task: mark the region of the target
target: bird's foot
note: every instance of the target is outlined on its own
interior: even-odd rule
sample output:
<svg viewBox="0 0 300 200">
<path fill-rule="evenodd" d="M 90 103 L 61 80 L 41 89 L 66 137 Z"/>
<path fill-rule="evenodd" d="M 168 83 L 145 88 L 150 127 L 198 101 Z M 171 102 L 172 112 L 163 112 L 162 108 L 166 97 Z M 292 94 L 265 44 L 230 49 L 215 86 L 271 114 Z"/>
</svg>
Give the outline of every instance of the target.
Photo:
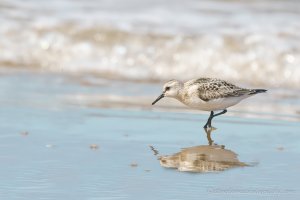
<svg viewBox="0 0 300 200">
<path fill-rule="evenodd" d="M 218 129 L 216 128 L 211 126 L 205 125 L 203 128 L 208 131 L 211 130 L 212 131 Z"/>
<path fill-rule="evenodd" d="M 211 127 L 212 127 L 210 123 L 208 121 L 204 126 L 203 128 L 206 129 L 210 128 Z"/>
</svg>

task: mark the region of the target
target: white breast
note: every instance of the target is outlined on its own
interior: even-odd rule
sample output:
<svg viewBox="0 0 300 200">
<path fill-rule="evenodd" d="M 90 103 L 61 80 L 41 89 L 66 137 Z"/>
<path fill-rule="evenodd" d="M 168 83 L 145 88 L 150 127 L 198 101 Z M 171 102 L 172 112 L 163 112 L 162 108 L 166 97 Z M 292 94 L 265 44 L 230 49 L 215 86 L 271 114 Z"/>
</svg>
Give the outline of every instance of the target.
<svg viewBox="0 0 300 200">
<path fill-rule="evenodd" d="M 235 97 L 221 98 L 215 99 L 208 101 L 204 101 L 199 98 L 200 97 L 195 96 L 191 96 L 191 97 L 186 99 L 183 101 L 181 102 L 188 106 L 193 108 L 206 111 L 210 111 L 223 110 L 227 108 L 237 104 L 238 103 L 242 100 L 248 97 L 248 94 L 247 96 Z"/>
</svg>

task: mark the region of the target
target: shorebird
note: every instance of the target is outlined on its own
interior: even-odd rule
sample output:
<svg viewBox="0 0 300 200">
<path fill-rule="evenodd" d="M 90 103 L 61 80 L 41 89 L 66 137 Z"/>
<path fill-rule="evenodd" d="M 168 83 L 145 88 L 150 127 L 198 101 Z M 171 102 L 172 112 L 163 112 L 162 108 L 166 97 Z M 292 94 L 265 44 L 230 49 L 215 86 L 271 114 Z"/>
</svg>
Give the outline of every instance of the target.
<svg viewBox="0 0 300 200">
<path fill-rule="evenodd" d="M 212 128 L 212 119 L 217 116 L 227 113 L 227 108 L 233 106 L 237 104 L 241 101 L 256 94 L 268 91 L 264 89 L 248 89 L 242 88 L 223 80 L 212 78 L 200 78 L 198 79 L 193 79 L 184 83 L 177 80 L 171 80 L 166 83 L 163 87 L 163 93 L 151 104 L 153 105 L 161 99 L 165 97 L 169 97 L 174 98 L 178 100 L 184 104 L 192 108 L 204 111 L 210 111 L 210 115 L 204 127 L 205 128 Z M 215 114 L 214 112 L 219 110 L 223 110 L 220 112 Z"/>
</svg>

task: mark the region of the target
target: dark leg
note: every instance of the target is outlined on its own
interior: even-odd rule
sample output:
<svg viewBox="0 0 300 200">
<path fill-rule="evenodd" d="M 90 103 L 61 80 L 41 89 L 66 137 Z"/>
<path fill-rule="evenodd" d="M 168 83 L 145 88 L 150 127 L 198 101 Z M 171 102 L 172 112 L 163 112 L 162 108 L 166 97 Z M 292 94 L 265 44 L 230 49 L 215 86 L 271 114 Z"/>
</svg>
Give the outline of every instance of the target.
<svg viewBox="0 0 300 200">
<path fill-rule="evenodd" d="M 211 127 L 211 121 L 214 116 L 214 113 L 215 112 L 211 111 L 210 115 L 205 125 L 204 126 L 205 129 L 209 127 Z"/>
<path fill-rule="evenodd" d="M 221 112 L 216 114 L 215 115 L 213 111 L 211 111 L 210 117 L 209 117 L 207 122 L 204 127 L 206 129 L 207 128 L 211 128 L 212 127 L 211 124 L 213 118 L 220 115 L 224 114 L 228 111 L 225 109 Z"/>
<path fill-rule="evenodd" d="M 213 117 L 215 117 L 226 113 L 227 111 L 225 108 L 223 111 L 214 115 Z"/>
</svg>

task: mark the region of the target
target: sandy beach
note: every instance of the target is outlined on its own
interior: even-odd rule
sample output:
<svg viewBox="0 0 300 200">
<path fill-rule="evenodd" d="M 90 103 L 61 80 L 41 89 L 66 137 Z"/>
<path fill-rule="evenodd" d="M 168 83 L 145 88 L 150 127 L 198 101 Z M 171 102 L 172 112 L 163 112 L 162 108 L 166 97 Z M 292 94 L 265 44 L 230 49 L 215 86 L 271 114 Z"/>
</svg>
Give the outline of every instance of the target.
<svg viewBox="0 0 300 200">
<path fill-rule="evenodd" d="M 74 77 L 66 77 L 61 75 L 26 72 L 2 73 L 0 82 L 1 94 L 1 109 L 0 178 L 0 199 L 168 199 L 199 199 L 199 196 L 204 196 L 208 199 L 253 199 L 280 198 L 295 199 L 299 194 L 299 160 L 300 150 L 299 121 L 241 117 L 239 111 L 215 120 L 216 130 L 211 133 L 212 145 L 219 145 L 219 149 L 229 151 L 229 157 L 236 154 L 236 160 L 248 166 L 238 166 L 215 170 L 192 172 L 187 172 L 186 168 L 168 168 L 160 164 L 160 158 L 173 155 L 191 147 L 194 154 L 184 154 L 183 166 L 193 166 L 205 160 L 202 153 L 195 154 L 195 147 L 199 149 L 207 148 L 209 141 L 202 126 L 207 118 L 207 113 L 193 113 L 181 109 L 149 108 L 141 105 L 115 108 L 86 103 L 78 104 L 78 98 L 72 104 L 69 97 L 84 94 L 88 96 L 108 89 L 112 91 L 116 84 L 109 81 L 101 80 L 103 86 L 93 86 L 74 81 Z M 218 166 L 218 151 L 211 154 L 206 152 L 206 156 L 211 155 L 210 165 Z M 135 91 L 147 86 L 139 86 L 130 90 Z M 150 145 L 157 151 L 157 155 L 151 150 Z"/>
<path fill-rule="evenodd" d="M 200 0 L 95 0 L 91 1 L 81 0 L 1 0 L 0 8 L 0 200 L 155 200 L 244 199 L 248 200 L 283 199 L 300 199 L 300 133 L 300 25 L 300 4 L 298 0 Z M 152 102 L 162 93 L 162 85 L 173 78 L 183 82 L 193 79 L 206 77 L 222 79 L 243 88 L 256 89 L 269 92 L 255 95 L 228 109 L 227 114 L 215 117 L 212 125 L 218 129 L 206 132 L 203 128 L 210 112 L 190 109 L 174 99 L 164 98 L 152 106 Z M 214 87 L 219 92 L 222 84 Z"/>
</svg>

